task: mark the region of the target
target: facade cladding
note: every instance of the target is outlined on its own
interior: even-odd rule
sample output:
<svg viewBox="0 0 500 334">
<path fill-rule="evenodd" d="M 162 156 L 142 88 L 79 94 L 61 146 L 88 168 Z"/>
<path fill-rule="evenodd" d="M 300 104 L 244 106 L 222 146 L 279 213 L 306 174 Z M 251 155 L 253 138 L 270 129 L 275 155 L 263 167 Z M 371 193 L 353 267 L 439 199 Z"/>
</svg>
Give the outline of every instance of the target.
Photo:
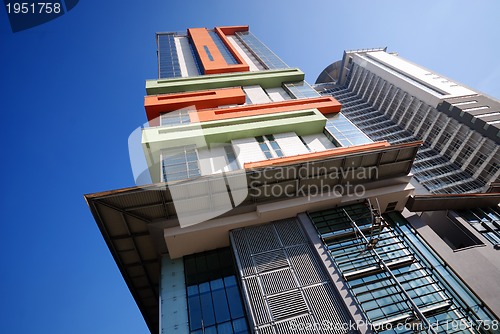
<svg viewBox="0 0 500 334">
<path fill-rule="evenodd" d="M 500 103 L 382 49 L 345 51 L 343 59 L 326 67 L 313 87 L 304 81 L 304 72 L 287 65 L 244 26 L 209 28 L 192 28 L 185 32 L 157 33 L 158 79 L 146 81 L 145 109 L 149 125 L 142 128 L 142 145 L 151 184 L 85 195 L 91 211 L 152 333 L 500 333 L 498 320 L 500 313 L 500 258 L 497 253 L 500 245 L 499 177 Z"/>
</svg>

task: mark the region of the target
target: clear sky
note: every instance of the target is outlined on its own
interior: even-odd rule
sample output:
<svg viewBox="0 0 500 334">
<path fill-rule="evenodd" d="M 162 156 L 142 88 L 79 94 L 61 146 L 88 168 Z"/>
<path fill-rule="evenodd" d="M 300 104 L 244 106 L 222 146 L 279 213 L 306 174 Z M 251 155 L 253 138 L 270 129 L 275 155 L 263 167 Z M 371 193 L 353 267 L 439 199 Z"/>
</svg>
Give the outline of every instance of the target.
<svg viewBox="0 0 500 334">
<path fill-rule="evenodd" d="M 134 182 L 128 156 L 127 140 L 130 133 L 146 121 L 143 103 L 145 80 L 156 76 L 156 56 L 155 31 L 180 31 L 190 27 L 207 27 L 248 24 L 252 32 L 272 49 L 288 64 L 302 69 L 311 84 L 328 64 L 341 58 L 343 50 L 385 46 L 412 61 L 496 98 L 500 98 L 500 1 L 490 1 L 332 1 L 183 1 L 82 0 L 73 10 L 50 22 L 26 31 L 11 33 L 5 9 L 0 10 L 0 102 L 2 162 L 0 238 L 0 333 L 147 333 L 147 328 L 111 256 L 83 198 L 83 194 L 132 186 Z"/>
</svg>

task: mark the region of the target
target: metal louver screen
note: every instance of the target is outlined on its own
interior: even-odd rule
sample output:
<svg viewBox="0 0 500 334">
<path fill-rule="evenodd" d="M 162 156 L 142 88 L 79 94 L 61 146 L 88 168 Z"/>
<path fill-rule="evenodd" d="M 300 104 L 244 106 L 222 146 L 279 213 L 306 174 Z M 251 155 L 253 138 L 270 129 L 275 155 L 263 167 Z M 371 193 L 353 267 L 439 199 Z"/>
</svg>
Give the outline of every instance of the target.
<svg viewBox="0 0 500 334">
<path fill-rule="evenodd" d="M 230 233 L 232 248 L 237 262 L 244 295 L 249 313 L 249 323 L 256 333 L 268 334 L 275 333 L 300 333 L 299 326 L 310 324 L 317 327 L 316 333 L 348 333 L 347 329 L 336 329 L 334 324 L 342 324 L 350 321 L 345 306 L 340 300 L 321 263 L 313 251 L 299 224 L 296 219 L 286 219 L 263 225 L 235 230 Z"/>
</svg>

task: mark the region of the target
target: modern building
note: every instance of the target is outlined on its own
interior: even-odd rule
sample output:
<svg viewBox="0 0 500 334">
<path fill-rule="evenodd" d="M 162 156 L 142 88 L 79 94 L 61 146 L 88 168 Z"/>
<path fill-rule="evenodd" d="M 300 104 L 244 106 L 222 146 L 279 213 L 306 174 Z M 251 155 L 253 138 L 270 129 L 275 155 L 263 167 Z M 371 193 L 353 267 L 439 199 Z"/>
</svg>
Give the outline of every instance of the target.
<svg viewBox="0 0 500 334">
<path fill-rule="evenodd" d="M 249 31 L 248 25 L 210 28 L 193 28 L 185 32 L 157 33 L 158 78 L 146 81 L 145 109 L 148 123 L 140 132 L 146 167 L 136 179 L 150 179 L 149 183 L 84 196 L 116 262 L 152 333 L 291 333 L 308 331 L 321 333 L 498 333 L 500 262 L 498 255 L 500 216 L 498 186 L 499 103 L 381 49 L 350 51 L 322 72 L 314 88 L 304 81 L 304 72 L 287 65 Z"/>
</svg>

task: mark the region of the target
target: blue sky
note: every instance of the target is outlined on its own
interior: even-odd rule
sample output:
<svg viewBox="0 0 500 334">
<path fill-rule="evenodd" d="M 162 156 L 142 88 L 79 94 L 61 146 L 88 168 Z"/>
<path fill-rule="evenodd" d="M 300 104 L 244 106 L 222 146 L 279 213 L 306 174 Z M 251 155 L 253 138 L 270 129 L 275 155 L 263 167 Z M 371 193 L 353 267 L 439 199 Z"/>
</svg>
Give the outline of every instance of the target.
<svg viewBox="0 0 500 334">
<path fill-rule="evenodd" d="M 499 25 L 500 2 L 494 1 L 422 1 L 409 3 L 402 1 L 247 1 L 94 1 L 82 0 L 72 11 L 46 24 L 14 34 L 10 30 L 5 9 L 0 12 L 0 104 L 2 156 L 2 175 L 0 249 L 0 333 L 147 333 L 147 328 L 104 242 L 83 198 L 83 194 L 131 186 L 134 182 L 128 156 L 127 140 L 130 133 L 146 121 L 143 103 L 145 79 L 156 77 L 156 57 L 155 32 L 184 30 L 189 27 L 207 27 L 249 24 L 252 32 L 271 48 L 289 65 L 301 68 L 312 83 L 324 67 L 341 58 L 343 50 L 384 46 L 410 60 L 494 97 L 500 98 Z"/>
</svg>

